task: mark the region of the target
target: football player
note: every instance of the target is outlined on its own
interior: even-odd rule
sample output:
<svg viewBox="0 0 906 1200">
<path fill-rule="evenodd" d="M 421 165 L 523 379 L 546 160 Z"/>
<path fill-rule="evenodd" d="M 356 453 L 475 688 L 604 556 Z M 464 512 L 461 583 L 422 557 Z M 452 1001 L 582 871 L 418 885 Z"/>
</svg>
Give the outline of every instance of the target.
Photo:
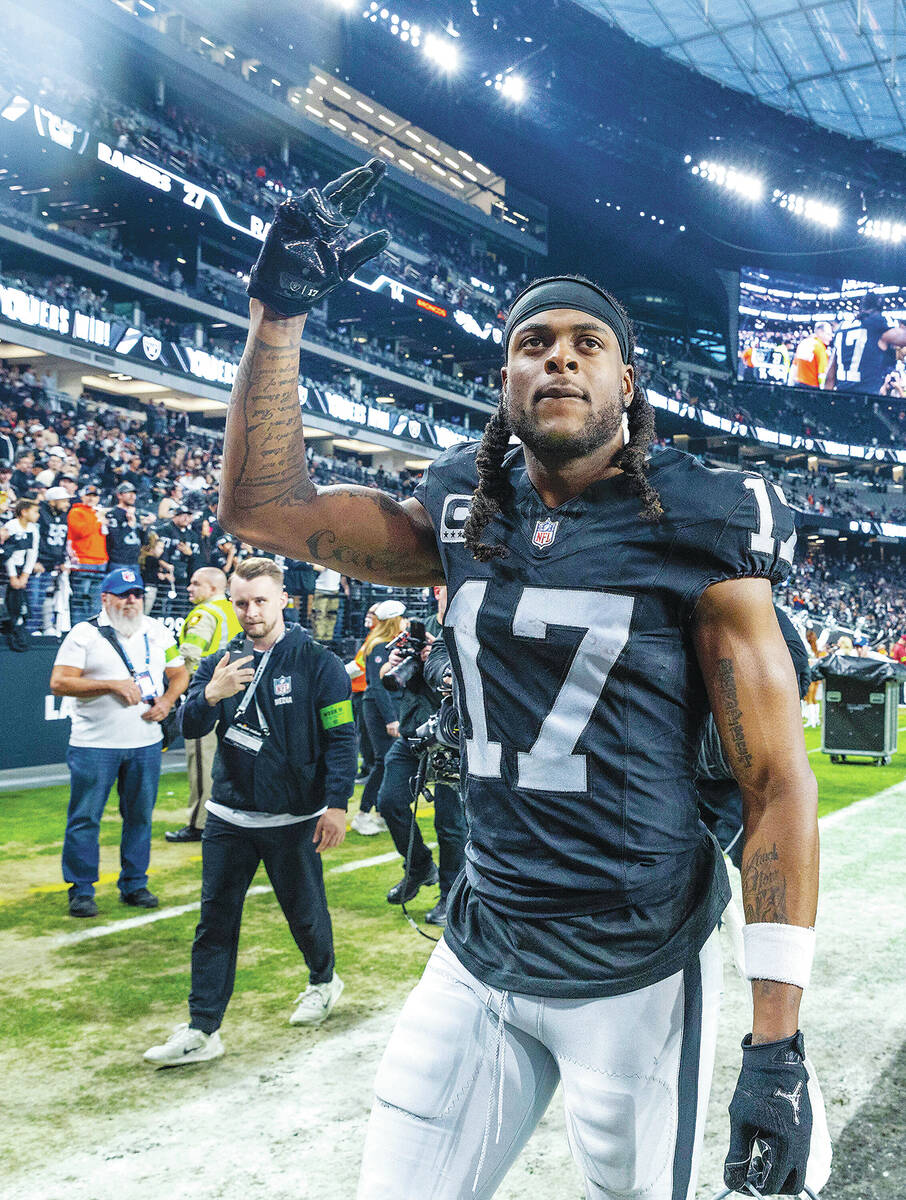
<svg viewBox="0 0 906 1200">
<path fill-rule="evenodd" d="M 804 1184 L 812 1130 L 811 1080 L 797 1017 L 813 954 L 818 867 L 815 782 L 805 754 L 795 674 L 771 604 L 771 584 L 788 573 L 795 539 L 792 515 L 779 489 L 755 474 L 710 470 L 676 449 L 649 458 L 654 413 L 636 379 L 633 330 L 621 306 L 594 283 L 570 276 L 535 281 L 512 302 L 505 330 L 502 399 L 480 443 L 460 443 L 432 463 L 414 497 L 402 502 L 366 487 L 315 486 L 308 476 L 297 388 L 300 338 L 307 311 L 385 246 L 388 235 L 377 232 L 343 249 L 342 235 L 384 170 L 375 161 L 280 207 L 249 281 L 251 327 L 227 419 L 219 517 L 225 527 L 256 544 L 381 584 L 448 586 L 445 632 L 458 685 L 464 741 L 464 798 L 471 827 L 466 866 L 450 893 L 447 930 L 405 1006 L 380 1066 L 359 1187 L 359 1200 L 451 1200 L 492 1196 L 562 1082 L 571 1147 L 590 1196 L 684 1200 L 693 1195 L 714 1055 L 721 972 L 716 925 L 729 896 L 724 859 L 699 819 L 693 773 L 697 735 L 710 702 L 743 796 L 746 828 L 742 872 L 754 1014 L 732 1107 L 727 1184 L 795 1194 Z"/>
<path fill-rule="evenodd" d="M 861 298 L 858 317 L 836 331 L 833 340 L 833 347 L 823 386 L 825 390 L 832 390 L 877 395 L 882 394 L 885 382 L 897 363 L 896 348 L 906 346 L 906 325 L 891 326 L 882 309 L 882 297 L 875 293 L 868 293 Z"/>
</svg>

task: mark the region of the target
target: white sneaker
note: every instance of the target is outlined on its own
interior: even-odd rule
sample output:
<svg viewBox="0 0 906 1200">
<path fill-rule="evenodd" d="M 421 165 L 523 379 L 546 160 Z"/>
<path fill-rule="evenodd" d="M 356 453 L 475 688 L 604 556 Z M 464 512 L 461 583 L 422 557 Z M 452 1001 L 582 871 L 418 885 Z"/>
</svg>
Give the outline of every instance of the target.
<svg viewBox="0 0 906 1200">
<path fill-rule="evenodd" d="M 224 1054 L 224 1048 L 218 1030 L 209 1035 L 199 1030 L 189 1028 L 188 1023 L 178 1025 L 166 1043 L 149 1048 L 143 1055 L 144 1060 L 158 1067 L 176 1066 L 218 1058 Z"/>
<path fill-rule="evenodd" d="M 296 999 L 297 1006 L 290 1018 L 290 1025 L 300 1025 L 305 1024 L 314 1025 L 319 1024 L 329 1015 L 344 989 L 344 984 L 335 972 L 331 981 L 318 985 L 310 984 Z"/>
<path fill-rule="evenodd" d="M 365 813 L 360 811 L 356 813 L 351 822 L 351 829 L 364 837 L 386 832 L 388 827 L 375 809 Z"/>
</svg>

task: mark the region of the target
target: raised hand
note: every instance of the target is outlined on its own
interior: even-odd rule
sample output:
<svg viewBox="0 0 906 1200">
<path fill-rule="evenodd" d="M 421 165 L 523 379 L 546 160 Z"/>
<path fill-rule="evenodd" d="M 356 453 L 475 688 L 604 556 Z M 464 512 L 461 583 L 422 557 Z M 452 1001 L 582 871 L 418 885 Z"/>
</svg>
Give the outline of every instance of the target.
<svg viewBox="0 0 906 1200">
<path fill-rule="evenodd" d="M 384 173 L 385 164 L 373 158 L 365 166 L 348 171 L 319 190 L 311 188 L 299 199 L 287 200 L 279 206 L 258 258 L 250 274 L 248 294 L 261 301 L 281 317 L 292 317 L 306 313 L 366 262 L 381 252 L 391 238 L 387 231 L 373 233 L 338 251 L 335 243 L 344 233 Z"/>
</svg>

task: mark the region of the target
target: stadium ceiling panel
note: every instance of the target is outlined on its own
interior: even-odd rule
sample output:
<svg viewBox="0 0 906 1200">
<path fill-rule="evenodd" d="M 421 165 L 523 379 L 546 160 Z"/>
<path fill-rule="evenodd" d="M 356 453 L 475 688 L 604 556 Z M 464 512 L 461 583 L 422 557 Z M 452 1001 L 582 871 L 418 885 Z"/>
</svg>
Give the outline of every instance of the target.
<svg viewBox="0 0 906 1200">
<path fill-rule="evenodd" d="M 906 83 L 906 6 L 899 0 L 699 0 L 576 0 L 581 6 L 639 40 L 727 86 L 750 94 L 782 110 L 811 119 L 821 126 L 903 152 L 906 147 L 906 91 L 900 85 L 900 75 Z"/>
</svg>

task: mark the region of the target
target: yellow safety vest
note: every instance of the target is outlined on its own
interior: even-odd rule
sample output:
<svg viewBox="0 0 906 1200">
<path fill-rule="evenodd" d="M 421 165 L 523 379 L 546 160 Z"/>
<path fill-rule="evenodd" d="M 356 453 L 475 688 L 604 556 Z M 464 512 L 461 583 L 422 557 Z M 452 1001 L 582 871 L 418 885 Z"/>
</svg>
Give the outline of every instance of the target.
<svg viewBox="0 0 906 1200">
<path fill-rule="evenodd" d="M 203 657 L 222 651 L 227 645 L 242 629 L 229 598 L 224 598 L 205 601 L 195 606 L 188 615 L 181 630 L 179 640 L 180 646 L 188 644 L 198 647 Z M 197 628 L 204 614 L 214 618 L 215 624 L 213 635 L 209 639 L 202 635 Z"/>
</svg>

